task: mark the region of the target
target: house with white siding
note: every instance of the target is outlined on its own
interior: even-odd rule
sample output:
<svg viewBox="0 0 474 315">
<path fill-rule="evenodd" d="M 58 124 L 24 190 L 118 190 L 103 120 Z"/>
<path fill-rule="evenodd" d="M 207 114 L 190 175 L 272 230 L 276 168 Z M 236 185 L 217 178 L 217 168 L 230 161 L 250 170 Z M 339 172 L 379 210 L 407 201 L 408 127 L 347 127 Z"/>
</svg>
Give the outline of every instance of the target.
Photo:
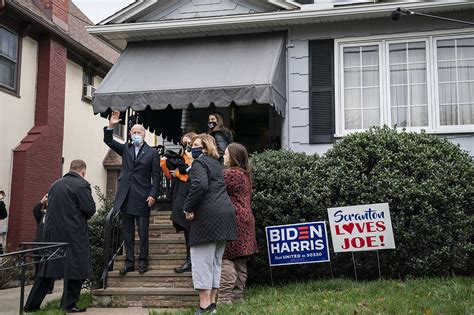
<svg viewBox="0 0 474 315">
<path fill-rule="evenodd" d="M 214 0 L 138 1 L 95 26 L 88 27 L 88 31 L 124 52 L 96 91 L 93 102 L 94 112 L 106 114 L 113 110 L 126 111 L 132 108 L 147 127 L 175 142 L 187 130 L 205 131 L 208 114 L 217 110 L 225 116 L 226 124 L 235 132 L 235 139 L 248 147 L 251 152 L 272 148 L 282 148 L 309 153 L 324 153 L 338 140 L 351 133 L 365 130 L 372 126 L 390 125 L 416 132 L 426 132 L 446 137 L 474 155 L 474 23 L 474 1 L 354 1 Z M 392 13 L 401 7 L 406 13 Z"/>
</svg>

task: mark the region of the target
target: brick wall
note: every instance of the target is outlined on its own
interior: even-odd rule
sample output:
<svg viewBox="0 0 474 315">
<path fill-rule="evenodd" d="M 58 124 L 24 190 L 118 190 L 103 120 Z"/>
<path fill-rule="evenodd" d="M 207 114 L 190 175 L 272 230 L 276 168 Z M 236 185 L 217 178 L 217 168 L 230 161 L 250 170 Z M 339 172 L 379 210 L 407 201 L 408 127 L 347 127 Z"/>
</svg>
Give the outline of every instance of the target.
<svg viewBox="0 0 474 315">
<path fill-rule="evenodd" d="M 39 39 L 37 86 L 35 121 L 35 127 L 32 128 L 14 151 L 11 192 L 11 202 L 9 212 L 8 232 L 7 243 L 11 249 L 16 248 L 21 241 L 32 241 L 36 231 L 36 224 L 32 212 L 34 206 L 48 190 L 51 184 L 62 175 L 62 152 L 64 121 L 64 111 L 66 72 L 67 51 L 64 45 L 49 35 L 45 35 Z"/>
</svg>

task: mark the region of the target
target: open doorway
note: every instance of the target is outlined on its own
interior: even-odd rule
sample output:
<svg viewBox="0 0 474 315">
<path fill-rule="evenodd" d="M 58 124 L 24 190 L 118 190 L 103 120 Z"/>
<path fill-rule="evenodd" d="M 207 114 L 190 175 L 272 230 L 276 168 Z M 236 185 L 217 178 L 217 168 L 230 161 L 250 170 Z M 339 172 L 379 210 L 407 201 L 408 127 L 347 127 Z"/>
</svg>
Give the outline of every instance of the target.
<svg viewBox="0 0 474 315">
<path fill-rule="evenodd" d="M 247 106 L 239 106 L 231 105 L 230 107 L 218 108 L 212 106 L 208 108 L 197 109 L 191 107 L 187 109 L 184 130 L 185 132 L 192 131 L 200 133 L 207 132 L 207 127 L 208 115 L 214 112 L 221 113 L 225 121 L 225 125 L 233 132 L 234 141 L 243 144 L 247 149 L 249 153 L 257 152 L 261 152 L 268 149 L 281 149 L 281 132 L 283 120 L 281 116 L 277 113 L 270 104 L 254 104 Z"/>
</svg>

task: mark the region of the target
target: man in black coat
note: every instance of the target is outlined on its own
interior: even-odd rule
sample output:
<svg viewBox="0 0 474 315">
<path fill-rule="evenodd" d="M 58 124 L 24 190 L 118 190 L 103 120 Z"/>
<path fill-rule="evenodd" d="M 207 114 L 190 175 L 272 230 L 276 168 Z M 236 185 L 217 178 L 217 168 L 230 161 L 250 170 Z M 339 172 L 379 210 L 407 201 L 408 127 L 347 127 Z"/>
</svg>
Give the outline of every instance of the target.
<svg viewBox="0 0 474 315">
<path fill-rule="evenodd" d="M 58 259 L 44 262 L 40 265 L 38 274 L 25 306 L 25 311 L 38 310 L 53 280 L 64 278 L 65 262 L 67 266 L 67 272 L 68 281 L 66 285 L 67 295 L 67 300 L 63 298 L 61 302 L 61 307 L 69 312 L 82 312 L 86 310 L 77 307 L 76 303 L 79 299 L 81 287 L 85 280 L 93 277 L 90 247 L 87 222 L 96 212 L 95 203 L 92 196 L 90 185 L 84 178 L 86 171 L 86 163 L 81 160 L 73 160 L 68 173 L 51 185 L 48 195 L 48 209 L 44 224 L 44 242 L 65 242 L 69 244 L 67 250 L 66 259 Z"/>
<path fill-rule="evenodd" d="M 144 142 L 145 130 L 142 125 L 134 125 L 131 129 L 132 144 L 123 144 L 118 142 L 113 139 L 113 129 L 116 124 L 120 122 L 119 112 L 113 112 L 109 121 L 109 126 L 104 128 L 104 142 L 113 150 L 122 156 L 122 167 L 120 175 L 118 179 L 118 185 L 113 208 L 122 210 L 122 234 L 126 253 L 125 266 L 119 273 L 124 276 L 127 272 L 134 271 L 134 252 L 135 224 L 137 224 L 140 241 L 139 266 L 139 273 L 142 274 L 147 271 L 148 261 L 148 237 L 150 208 L 154 205 L 158 193 L 161 176 L 160 158 L 158 152 Z"/>
</svg>

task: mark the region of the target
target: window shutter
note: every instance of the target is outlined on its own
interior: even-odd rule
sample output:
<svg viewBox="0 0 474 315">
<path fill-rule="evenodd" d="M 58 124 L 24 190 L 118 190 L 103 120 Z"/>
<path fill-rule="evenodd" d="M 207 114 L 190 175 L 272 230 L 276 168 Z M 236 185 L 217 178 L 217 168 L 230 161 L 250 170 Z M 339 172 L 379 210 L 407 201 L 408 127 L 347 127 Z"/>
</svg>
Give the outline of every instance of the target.
<svg viewBox="0 0 474 315">
<path fill-rule="evenodd" d="M 319 40 L 309 41 L 309 56 L 310 80 L 309 84 L 310 91 L 309 95 L 310 99 L 309 123 L 310 127 L 310 144 L 326 143 L 330 143 L 334 142 L 335 126 L 334 78 L 334 43 L 333 39 L 327 39 L 325 40 Z"/>
</svg>

